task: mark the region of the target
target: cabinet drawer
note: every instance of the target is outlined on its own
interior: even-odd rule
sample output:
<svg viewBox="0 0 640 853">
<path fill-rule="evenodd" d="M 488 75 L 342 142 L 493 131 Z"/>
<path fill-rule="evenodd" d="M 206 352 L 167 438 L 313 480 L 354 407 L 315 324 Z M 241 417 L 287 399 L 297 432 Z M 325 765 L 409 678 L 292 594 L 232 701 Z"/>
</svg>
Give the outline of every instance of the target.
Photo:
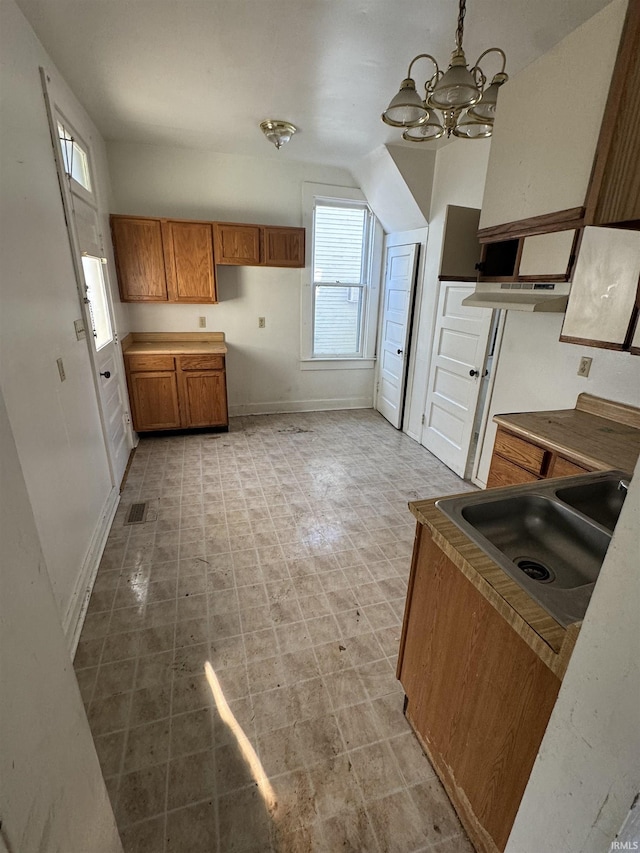
<svg viewBox="0 0 640 853">
<path fill-rule="evenodd" d="M 589 469 L 578 465 L 562 457 L 558 456 L 556 458 L 549 475 L 551 477 L 556 477 L 573 476 L 585 473 L 588 473 Z"/>
<path fill-rule="evenodd" d="M 530 472 L 508 460 L 494 454 L 492 460 L 487 485 L 488 488 L 494 488 L 522 484 L 536 481 L 540 479 Z"/>
<path fill-rule="evenodd" d="M 224 369 L 224 356 L 220 355 L 191 355 L 180 357 L 179 363 L 181 370 L 219 370 Z"/>
<path fill-rule="evenodd" d="M 494 448 L 494 452 L 537 475 L 541 474 L 545 457 L 545 451 L 541 448 L 500 429 L 497 433 Z"/>
<path fill-rule="evenodd" d="M 142 371 L 171 370 L 175 370 L 175 358 L 171 355 L 153 355 L 133 354 L 129 355 L 125 354 L 126 362 L 127 366 L 130 371 Z"/>
</svg>

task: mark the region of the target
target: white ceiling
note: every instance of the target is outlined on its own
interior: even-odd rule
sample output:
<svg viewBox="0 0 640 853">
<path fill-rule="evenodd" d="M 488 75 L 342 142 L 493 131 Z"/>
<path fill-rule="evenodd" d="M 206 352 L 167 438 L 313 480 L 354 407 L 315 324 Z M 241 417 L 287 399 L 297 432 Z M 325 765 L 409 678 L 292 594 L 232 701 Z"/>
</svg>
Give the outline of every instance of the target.
<svg viewBox="0 0 640 853">
<path fill-rule="evenodd" d="M 16 0 L 51 57 L 106 139 L 205 148 L 221 152 L 297 159 L 349 167 L 382 143 L 397 142 L 400 134 L 378 118 L 405 75 L 409 61 L 416 53 L 431 52 L 445 68 L 452 48 L 457 14 L 457 0 Z M 489 46 L 501 46 L 507 54 L 507 71 L 513 75 L 606 5 L 607 0 L 468 0 L 464 44 L 470 62 Z M 300 132 L 278 153 L 262 135 L 257 125 L 265 118 L 285 119 L 296 124 Z M 491 75 L 498 67 L 487 65 L 485 70 Z M 419 87 L 423 68 L 416 66 Z"/>
</svg>

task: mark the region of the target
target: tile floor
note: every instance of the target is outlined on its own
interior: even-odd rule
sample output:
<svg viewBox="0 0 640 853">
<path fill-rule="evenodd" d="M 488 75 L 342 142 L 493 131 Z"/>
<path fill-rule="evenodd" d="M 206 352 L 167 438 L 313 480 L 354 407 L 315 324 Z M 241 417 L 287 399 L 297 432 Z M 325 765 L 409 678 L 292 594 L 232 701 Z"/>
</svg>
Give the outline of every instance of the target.
<svg viewBox="0 0 640 853">
<path fill-rule="evenodd" d="M 202 434 L 142 439 L 136 452 L 100 568 L 75 659 L 75 667 L 126 853 L 302 853 L 324 851 L 465 853 L 472 850 L 442 788 L 402 715 L 403 692 L 394 675 L 414 529 L 406 501 L 471 489 L 414 441 L 395 430 L 373 410 L 235 418 L 228 434 Z M 138 525 L 123 525 L 131 502 L 149 501 L 148 521 Z"/>
</svg>

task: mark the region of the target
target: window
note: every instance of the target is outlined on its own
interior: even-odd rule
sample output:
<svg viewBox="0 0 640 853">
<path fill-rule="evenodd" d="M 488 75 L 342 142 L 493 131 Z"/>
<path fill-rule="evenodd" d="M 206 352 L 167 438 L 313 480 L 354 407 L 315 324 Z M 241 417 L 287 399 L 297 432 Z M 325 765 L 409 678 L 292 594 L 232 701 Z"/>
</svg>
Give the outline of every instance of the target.
<svg viewBox="0 0 640 853">
<path fill-rule="evenodd" d="M 92 193 L 88 158 L 87 153 L 72 133 L 73 132 L 58 119 L 57 123 L 58 135 L 65 173 L 73 180 L 80 184 L 87 192 Z"/>
<path fill-rule="evenodd" d="M 82 257 L 82 261 L 89 311 L 96 351 L 101 349 L 113 340 L 113 334 L 107 301 L 106 284 L 103 268 L 103 259 L 85 254 Z"/>
<path fill-rule="evenodd" d="M 307 256 L 302 278 L 301 311 L 301 351 L 300 368 L 304 370 L 361 369 L 374 367 L 383 239 L 382 228 L 371 211 L 363 194 L 359 189 L 311 183 L 304 183 L 303 188 L 303 214 L 307 237 Z"/>
<path fill-rule="evenodd" d="M 365 289 L 368 283 L 370 263 L 370 214 L 367 206 L 363 203 L 317 199 L 314 208 L 313 235 L 313 356 L 334 357 L 357 357 L 362 355 L 363 332 L 363 315 L 365 307 Z"/>
</svg>

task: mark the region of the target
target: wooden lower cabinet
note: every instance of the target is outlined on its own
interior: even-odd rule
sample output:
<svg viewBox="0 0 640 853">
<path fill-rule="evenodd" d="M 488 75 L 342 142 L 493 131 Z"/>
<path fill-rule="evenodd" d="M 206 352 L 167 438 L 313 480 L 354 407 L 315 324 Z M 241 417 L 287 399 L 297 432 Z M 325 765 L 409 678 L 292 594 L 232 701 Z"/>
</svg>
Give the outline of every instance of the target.
<svg viewBox="0 0 640 853">
<path fill-rule="evenodd" d="M 125 353 L 125 362 L 134 430 L 139 432 L 187 428 L 212 427 L 228 427 L 225 358 L 219 355 L 212 356 L 144 355 Z"/>
<path fill-rule="evenodd" d="M 487 484 L 488 488 L 501 487 L 531 482 L 544 478 L 570 476 L 586 473 L 590 470 L 563 457 L 551 450 L 515 435 L 502 427 L 498 426 Z"/>
<path fill-rule="evenodd" d="M 427 528 L 418 523 L 397 672 L 407 697 L 406 716 L 439 776 L 478 852 L 495 853 L 504 849 L 560 687 L 560 680 L 436 545 Z"/>
<path fill-rule="evenodd" d="M 183 406 L 184 425 L 190 427 L 220 426 L 228 424 L 225 371 L 221 370 L 197 371 L 183 371 L 179 374 L 182 386 L 181 395 Z"/>
<path fill-rule="evenodd" d="M 137 431 L 148 430 L 180 429 L 181 423 L 176 372 L 172 371 L 129 372 L 127 377 L 131 400 L 131 407 L 134 427 Z"/>
</svg>

